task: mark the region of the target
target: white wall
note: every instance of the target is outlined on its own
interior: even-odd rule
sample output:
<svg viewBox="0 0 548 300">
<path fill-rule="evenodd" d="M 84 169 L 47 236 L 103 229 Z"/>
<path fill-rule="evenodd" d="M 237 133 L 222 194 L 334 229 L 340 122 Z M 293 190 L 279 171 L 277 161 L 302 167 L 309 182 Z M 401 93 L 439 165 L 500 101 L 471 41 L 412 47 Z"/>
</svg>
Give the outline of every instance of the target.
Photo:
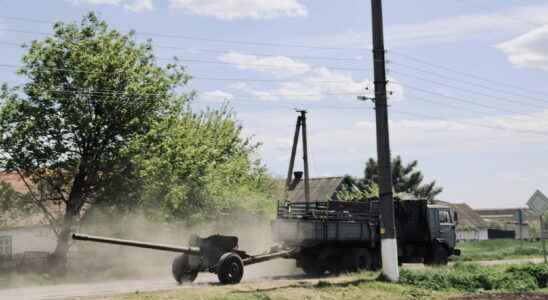
<svg viewBox="0 0 548 300">
<path fill-rule="evenodd" d="M 29 251 L 38 251 L 53 252 L 56 245 L 56 238 L 54 234 L 46 225 L 42 227 L 26 227 L 7 229 L 0 229 L 0 237 L 5 236 L 10 236 L 12 239 L 12 255 L 23 253 Z"/>
<path fill-rule="evenodd" d="M 531 238 L 528 224 L 522 224 L 521 227 L 522 232 L 521 232 L 523 240 L 524 239 L 529 239 Z M 515 239 L 520 239 L 520 225 L 516 224 L 513 224 L 513 228 L 515 232 Z"/>
<path fill-rule="evenodd" d="M 456 236 L 458 241 L 475 240 L 487 240 L 488 236 L 487 229 L 480 229 L 478 230 L 457 230 L 456 232 Z"/>
</svg>

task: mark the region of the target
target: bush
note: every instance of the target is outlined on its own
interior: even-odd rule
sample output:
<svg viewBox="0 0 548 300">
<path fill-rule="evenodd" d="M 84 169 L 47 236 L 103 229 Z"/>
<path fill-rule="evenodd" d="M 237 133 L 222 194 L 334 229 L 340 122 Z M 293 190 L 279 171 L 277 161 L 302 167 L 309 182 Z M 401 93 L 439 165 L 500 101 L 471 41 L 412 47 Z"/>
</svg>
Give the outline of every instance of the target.
<svg viewBox="0 0 548 300">
<path fill-rule="evenodd" d="M 539 288 L 536 279 L 532 275 L 525 273 L 520 274 L 516 273 L 505 273 L 496 281 L 495 285 L 495 289 L 502 290 L 517 292 L 526 292 L 535 290 Z"/>
<path fill-rule="evenodd" d="M 526 276 L 528 275 L 532 277 L 540 288 L 548 288 L 548 265 L 544 264 L 528 264 L 526 265 L 514 266 L 510 267 L 507 271 L 508 273 L 515 274 L 518 276 Z"/>
<path fill-rule="evenodd" d="M 532 264 L 528 265 L 513 266 L 502 270 L 500 267 L 488 267 L 472 264 L 457 263 L 453 268 L 443 268 L 425 271 L 409 270 L 405 269 L 401 271 L 400 281 L 401 283 L 438 291 L 455 289 L 460 291 L 473 292 L 484 290 L 502 290 L 516 292 L 532 291 L 541 288 L 547 287 L 548 275 L 548 265 L 536 265 Z"/>
</svg>

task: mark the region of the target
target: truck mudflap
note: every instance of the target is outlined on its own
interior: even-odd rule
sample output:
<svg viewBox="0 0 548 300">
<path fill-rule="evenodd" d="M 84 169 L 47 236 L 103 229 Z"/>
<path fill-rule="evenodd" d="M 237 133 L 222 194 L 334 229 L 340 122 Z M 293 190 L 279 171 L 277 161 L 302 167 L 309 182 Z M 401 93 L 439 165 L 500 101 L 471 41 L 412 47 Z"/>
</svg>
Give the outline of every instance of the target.
<svg viewBox="0 0 548 300">
<path fill-rule="evenodd" d="M 461 251 L 460 249 L 456 249 L 454 248 L 452 252 L 452 255 L 456 256 L 460 256 L 461 255 Z"/>
</svg>

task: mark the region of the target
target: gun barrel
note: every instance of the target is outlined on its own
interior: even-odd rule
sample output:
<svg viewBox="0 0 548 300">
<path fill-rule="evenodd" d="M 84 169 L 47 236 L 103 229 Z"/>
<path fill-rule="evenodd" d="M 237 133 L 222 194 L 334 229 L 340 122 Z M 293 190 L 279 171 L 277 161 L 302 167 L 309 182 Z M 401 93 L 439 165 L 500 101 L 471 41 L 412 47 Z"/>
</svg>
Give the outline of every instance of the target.
<svg viewBox="0 0 548 300">
<path fill-rule="evenodd" d="M 200 254 L 200 248 L 196 247 L 183 247 L 170 245 L 158 244 L 143 242 L 111 238 L 101 237 L 74 233 L 72 236 L 73 240 L 87 241 L 94 242 L 127 246 L 149 249 L 164 251 L 181 253 L 194 254 Z"/>
</svg>

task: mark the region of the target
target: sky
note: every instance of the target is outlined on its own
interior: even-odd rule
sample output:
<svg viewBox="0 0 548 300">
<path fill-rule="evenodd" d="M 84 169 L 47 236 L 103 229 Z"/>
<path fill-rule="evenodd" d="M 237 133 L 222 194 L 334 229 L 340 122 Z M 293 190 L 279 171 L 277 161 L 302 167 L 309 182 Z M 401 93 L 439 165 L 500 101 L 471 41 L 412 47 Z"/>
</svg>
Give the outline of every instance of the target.
<svg viewBox="0 0 548 300">
<path fill-rule="evenodd" d="M 18 45 L 42 38 L 50 32 L 53 21 L 74 22 L 92 10 L 119 31 L 135 30 L 138 41 L 151 39 L 160 65 L 177 56 L 194 78 L 182 92 L 197 91 L 194 108 L 218 107 L 228 100 L 246 134 L 262 144 L 258 154 L 273 175 L 284 176 L 287 169 L 292 137 L 297 115 L 295 109 L 306 109 L 308 113 L 311 176 L 362 175 L 366 159 L 376 156 L 374 113 L 372 102 L 357 100 L 358 95 L 370 96 L 372 89 L 371 16 L 370 1 L 280 0 L 0 0 L 0 81 L 14 85 L 25 81 L 14 73 L 24 52 Z M 387 58 L 391 152 L 408 162 L 416 159 L 427 181 L 434 180 L 445 189 L 439 200 L 468 204 L 475 208 L 522 207 L 537 188 L 548 193 L 548 6 L 545 1 L 508 0 L 502 1 L 477 0 L 415 1 L 383 0 Z"/>
</svg>

